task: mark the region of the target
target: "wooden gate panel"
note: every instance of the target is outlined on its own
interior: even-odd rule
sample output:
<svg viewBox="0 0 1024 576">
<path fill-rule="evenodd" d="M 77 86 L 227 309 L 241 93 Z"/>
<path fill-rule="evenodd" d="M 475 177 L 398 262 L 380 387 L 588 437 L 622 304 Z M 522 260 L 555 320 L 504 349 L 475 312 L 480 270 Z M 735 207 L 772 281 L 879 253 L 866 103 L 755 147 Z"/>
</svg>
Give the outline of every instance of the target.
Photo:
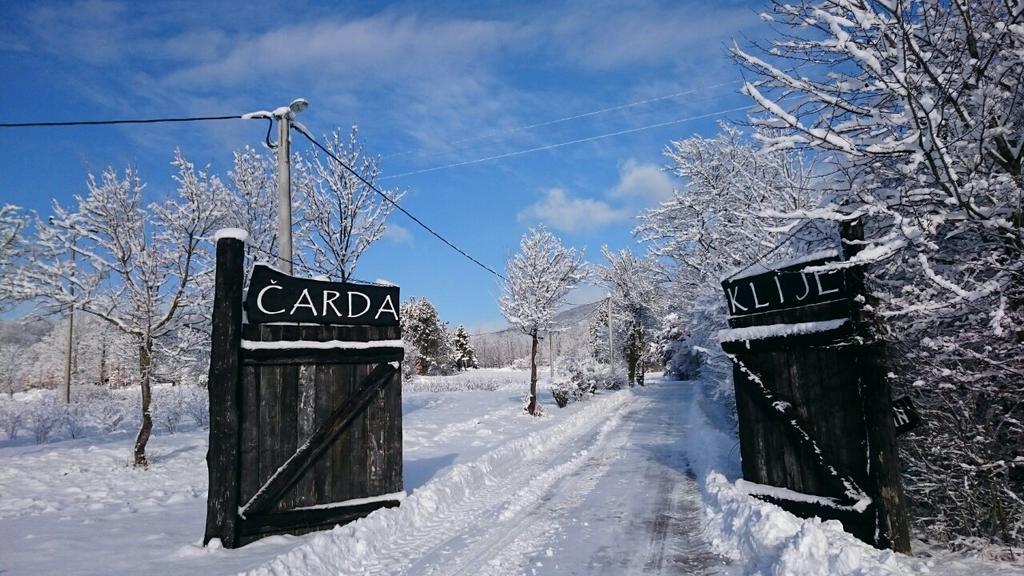
<svg viewBox="0 0 1024 576">
<path fill-rule="evenodd" d="M 800 515 L 839 519 L 847 530 L 867 542 L 904 551 L 910 549 L 895 448 L 889 389 L 877 344 L 866 344 L 870 335 L 860 317 L 856 303 L 863 300 L 856 273 L 842 270 L 806 271 L 803 267 L 824 265 L 832 256 L 809 261 L 758 274 L 722 281 L 730 312 L 729 329 L 721 333 L 722 348 L 733 358 L 743 475 L 755 494 Z M 757 485 L 781 487 L 822 500 L 803 497 L 781 500 L 780 493 Z"/>
<path fill-rule="evenodd" d="M 262 288 L 254 279 L 248 294 L 249 319 L 274 317 L 272 324 L 244 324 L 241 305 L 242 241 L 223 237 L 217 243 L 217 273 L 210 374 L 211 439 L 208 457 L 210 484 L 205 542 L 218 538 L 230 549 L 271 534 L 297 534 L 324 529 L 362 517 L 379 508 L 398 506 L 396 498 L 353 505 L 347 501 L 402 492 L 401 376 L 398 365 L 404 355 L 396 305 L 400 297 L 397 287 L 320 282 L 295 278 L 262 268 Z M 301 304 L 318 324 L 281 323 Z M 327 303 L 336 301 L 344 312 L 333 309 L 334 317 L 325 320 Z M 374 304 L 375 315 L 352 305 Z M 353 325 L 352 318 L 367 317 L 366 325 Z M 281 298 L 296 302 L 289 313 Z M 324 302 L 320 312 L 315 312 L 313 302 Z"/>
</svg>

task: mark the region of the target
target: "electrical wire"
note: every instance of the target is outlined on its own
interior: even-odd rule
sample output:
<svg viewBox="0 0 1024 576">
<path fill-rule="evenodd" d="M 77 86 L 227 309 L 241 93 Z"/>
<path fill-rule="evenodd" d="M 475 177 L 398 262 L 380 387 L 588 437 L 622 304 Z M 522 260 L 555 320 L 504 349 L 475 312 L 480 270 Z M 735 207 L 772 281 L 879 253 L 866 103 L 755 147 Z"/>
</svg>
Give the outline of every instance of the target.
<svg viewBox="0 0 1024 576">
<path fill-rule="evenodd" d="M 243 115 L 227 115 L 223 116 L 179 117 L 134 119 L 92 120 L 58 121 L 29 122 L 17 123 L 0 123 L 0 128 L 26 128 L 49 127 L 92 126 L 136 124 L 178 123 L 187 122 L 213 121 L 242 119 Z"/>
<path fill-rule="evenodd" d="M 436 238 L 475 264 L 501 280 L 506 281 L 506 277 L 489 266 L 481 262 L 437 232 L 399 204 L 392 198 L 363 177 L 359 172 L 349 166 L 313 137 L 306 129 L 295 129 L 317 148 L 326 154 L 346 170 L 399 211 Z"/>
<path fill-rule="evenodd" d="M 386 180 L 427 173 L 450 168 L 458 167 L 523 155 L 535 152 L 553 149 L 575 144 L 583 143 L 677 124 L 713 117 L 744 110 L 749 110 L 751 106 L 743 106 L 724 110 L 657 123 L 579 139 L 521 150 L 465 161 L 458 162 L 382 177 L 378 180 Z"/>
<path fill-rule="evenodd" d="M 547 126 L 554 125 L 593 116 L 661 101 L 731 85 L 740 84 L 742 81 L 729 81 L 658 96 L 563 117 L 491 132 L 487 134 L 472 136 L 456 140 L 448 143 L 449 147 L 457 146 L 465 143 L 491 139 L 496 137 Z M 411 154 L 413 151 L 403 151 L 381 157 L 387 158 Z"/>
</svg>

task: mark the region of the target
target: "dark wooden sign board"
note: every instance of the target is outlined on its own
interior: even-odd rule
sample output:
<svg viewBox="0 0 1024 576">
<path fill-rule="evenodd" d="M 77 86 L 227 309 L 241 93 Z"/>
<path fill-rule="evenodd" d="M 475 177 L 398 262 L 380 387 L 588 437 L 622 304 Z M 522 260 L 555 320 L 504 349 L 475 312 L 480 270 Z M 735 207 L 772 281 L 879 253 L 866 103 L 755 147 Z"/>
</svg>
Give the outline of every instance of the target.
<svg viewBox="0 0 1024 576">
<path fill-rule="evenodd" d="M 226 548 L 234 548 L 272 534 L 301 534 L 352 521 L 381 508 L 400 505 L 393 495 L 402 493 L 401 375 L 398 366 L 404 355 L 398 318 L 399 287 L 333 283 L 294 278 L 262 265 L 254 269 L 247 300 L 247 324 L 242 322 L 242 241 L 224 237 L 217 242 L 217 266 L 209 385 L 211 424 L 208 456 L 209 490 L 205 543 L 218 538 Z"/>
<path fill-rule="evenodd" d="M 732 329 L 723 333 L 722 347 L 733 359 L 743 478 L 753 483 L 785 488 L 801 494 L 826 497 L 840 506 L 766 498 L 799 516 L 839 520 L 847 531 L 876 546 L 909 552 L 909 528 L 898 467 L 895 442 L 895 413 L 891 406 L 891 393 L 878 344 L 866 344 L 856 305 L 860 283 L 850 268 L 812 269 L 839 260 L 837 256 L 810 260 L 742 278 L 728 279 L 722 283 Z"/>
<path fill-rule="evenodd" d="M 253 270 L 245 306 L 248 322 L 254 324 L 274 322 L 313 323 L 336 325 L 388 326 L 399 326 L 399 288 L 395 286 L 370 285 L 321 281 L 294 277 L 262 264 L 256 264 Z"/>
<path fill-rule="evenodd" d="M 837 261 L 836 257 L 825 257 L 802 262 L 755 275 L 727 279 L 721 283 L 726 296 L 730 318 L 776 312 L 838 301 L 846 301 L 849 297 L 846 275 L 840 269 L 809 271 L 805 270 Z"/>
</svg>

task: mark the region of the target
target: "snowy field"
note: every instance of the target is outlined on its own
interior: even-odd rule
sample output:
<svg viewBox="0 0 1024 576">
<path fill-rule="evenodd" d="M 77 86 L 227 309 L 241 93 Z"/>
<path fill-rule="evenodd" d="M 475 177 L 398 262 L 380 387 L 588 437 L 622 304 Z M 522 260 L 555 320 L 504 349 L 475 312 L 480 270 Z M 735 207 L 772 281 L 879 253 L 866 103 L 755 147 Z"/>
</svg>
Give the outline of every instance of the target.
<svg viewBox="0 0 1024 576">
<path fill-rule="evenodd" d="M 205 519 L 206 430 L 194 429 L 156 435 L 150 443 L 153 465 L 141 472 L 127 466 L 132 436 L 120 433 L 36 445 L 23 442 L 0 444 L 0 574 L 371 574 L 730 574 L 1023 574 L 1023 569 L 945 556 L 912 558 L 872 549 L 842 532 L 832 523 L 798 519 L 736 490 L 737 442 L 722 430 L 722 414 L 704 397 L 700 382 L 664 382 L 654 377 L 647 388 L 606 393 L 558 410 L 546 389 L 540 392 L 545 416 L 534 419 L 521 413 L 529 375 L 524 371 L 478 370 L 452 377 L 424 378 L 408 384 L 403 396 L 406 499 L 400 508 L 382 510 L 350 525 L 303 537 L 272 537 L 238 550 L 199 547 Z"/>
</svg>

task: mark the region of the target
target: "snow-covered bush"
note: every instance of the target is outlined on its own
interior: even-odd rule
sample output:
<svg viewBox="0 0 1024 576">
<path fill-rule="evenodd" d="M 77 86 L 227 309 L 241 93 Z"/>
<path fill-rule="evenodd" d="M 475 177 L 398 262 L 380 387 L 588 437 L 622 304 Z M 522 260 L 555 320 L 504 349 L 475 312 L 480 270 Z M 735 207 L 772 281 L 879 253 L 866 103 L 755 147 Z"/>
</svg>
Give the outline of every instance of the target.
<svg viewBox="0 0 1024 576">
<path fill-rule="evenodd" d="M 39 391 L 36 396 L 28 402 L 28 406 L 26 411 L 25 426 L 32 433 L 37 444 L 45 443 L 50 437 L 53 431 L 64 422 L 64 406 L 59 402 L 55 390 Z"/>
<path fill-rule="evenodd" d="M 209 408 L 209 398 L 207 390 L 197 385 L 185 385 L 180 387 L 182 409 L 185 414 L 192 419 L 196 426 L 200 428 L 208 428 L 210 419 Z"/>
<path fill-rule="evenodd" d="M 153 417 L 156 424 L 161 430 L 169 434 L 175 434 L 185 414 L 184 400 L 181 386 L 160 386 L 154 388 L 153 409 Z"/>
<path fill-rule="evenodd" d="M 0 400 L 0 429 L 8 440 L 16 440 L 18 433 L 24 422 L 23 403 L 12 400 Z"/>
<path fill-rule="evenodd" d="M 90 422 L 90 406 L 80 400 L 76 400 L 71 403 L 63 405 L 62 422 L 72 439 L 81 438 L 86 434 L 86 429 Z"/>
</svg>

